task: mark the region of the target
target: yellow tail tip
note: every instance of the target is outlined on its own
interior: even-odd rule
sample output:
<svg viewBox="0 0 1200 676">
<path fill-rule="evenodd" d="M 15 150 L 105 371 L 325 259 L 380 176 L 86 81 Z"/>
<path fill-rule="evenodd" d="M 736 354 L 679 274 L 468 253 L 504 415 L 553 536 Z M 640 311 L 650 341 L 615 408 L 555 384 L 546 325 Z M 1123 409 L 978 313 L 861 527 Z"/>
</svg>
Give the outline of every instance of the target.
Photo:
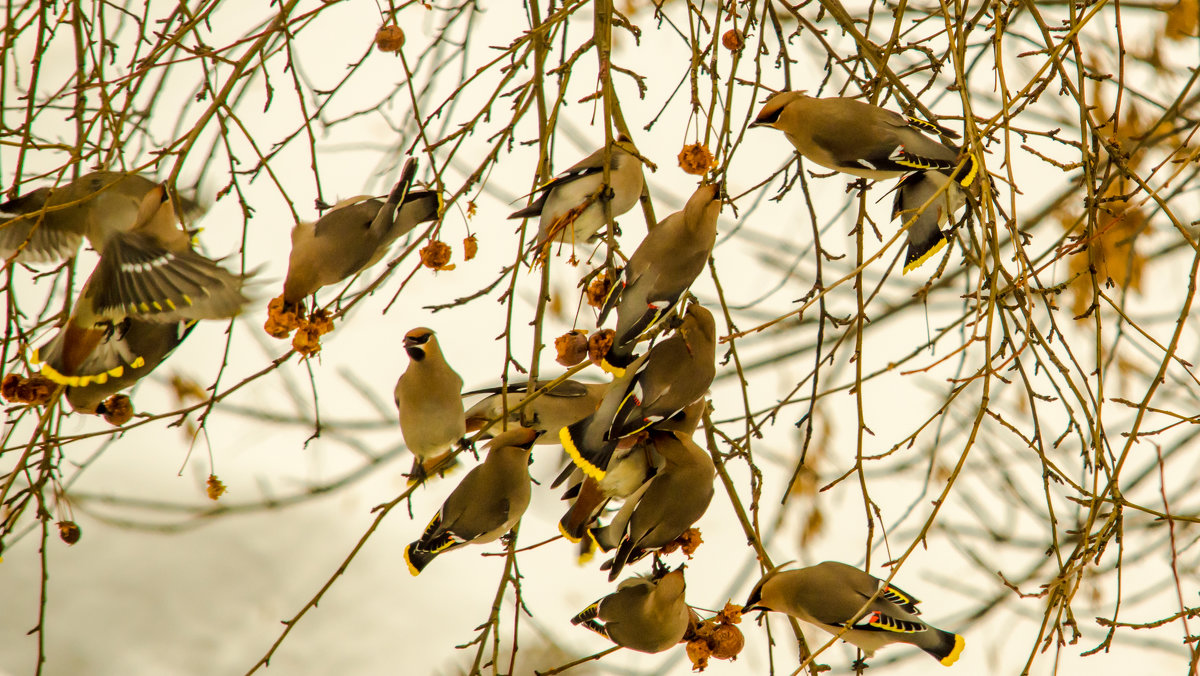
<svg viewBox="0 0 1200 676">
<path fill-rule="evenodd" d="M 943 233 L 942 238 L 931 248 L 917 259 L 904 266 L 903 270 L 903 274 L 907 274 L 912 271 L 918 268 L 944 248 L 949 241 Z"/>
<path fill-rule="evenodd" d="M 609 362 L 607 356 L 604 356 L 598 363 L 601 369 L 615 378 L 620 378 L 624 376 L 626 371 L 625 368 L 616 366 Z"/>
<path fill-rule="evenodd" d="M 558 524 L 558 529 L 563 538 L 573 543 L 577 543 L 581 542 L 582 538 L 571 535 L 567 530 L 561 520 Z"/>
<path fill-rule="evenodd" d="M 962 635 L 956 634 L 954 647 L 948 655 L 940 660 L 940 663 L 945 666 L 952 666 L 959 658 L 965 647 L 965 639 Z"/>
<path fill-rule="evenodd" d="M 560 442 L 570 458 L 586 475 L 598 481 L 603 480 L 606 472 L 600 468 L 583 458 L 570 435 L 570 431 L 569 427 L 563 427 L 559 433 Z"/>
<path fill-rule="evenodd" d="M 412 576 L 419 576 L 421 571 L 414 566 L 410 558 L 410 550 L 412 546 L 411 544 L 406 546 L 403 552 L 404 559 L 409 571 Z"/>
</svg>

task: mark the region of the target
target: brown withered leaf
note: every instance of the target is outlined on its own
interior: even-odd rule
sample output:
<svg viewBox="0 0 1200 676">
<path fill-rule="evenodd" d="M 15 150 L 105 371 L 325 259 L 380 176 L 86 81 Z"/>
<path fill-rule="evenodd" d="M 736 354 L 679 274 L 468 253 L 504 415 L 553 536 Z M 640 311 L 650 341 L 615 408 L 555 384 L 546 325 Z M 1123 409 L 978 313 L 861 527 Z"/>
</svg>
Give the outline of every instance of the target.
<svg viewBox="0 0 1200 676">
<path fill-rule="evenodd" d="M 1200 0 L 1179 0 L 1176 4 L 1165 10 L 1167 15 L 1164 30 L 1165 37 L 1178 41 L 1196 37 L 1200 28 Z"/>
<path fill-rule="evenodd" d="M 478 249 L 478 243 L 477 238 L 474 234 L 464 239 L 463 243 L 464 255 L 464 261 L 470 261 L 477 255 Z"/>
<path fill-rule="evenodd" d="M 685 173 L 702 176 L 710 170 L 714 163 L 714 157 L 705 144 L 697 143 L 685 146 L 678 155 L 679 165 Z"/>
<path fill-rule="evenodd" d="M 423 265 L 436 271 L 451 270 L 455 269 L 455 265 L 450 263 L 452 252 L 452 248 L 447 244 L 438 240 L 433 240 L 426 246 L 420 250 L 420 258 Z"/>
<path fill-rule="evenodd" d="M 209 499 L 216 501 L 228 490 L 215 474 L 210 474 L 206 481 L 206 493 Z"/>
<path fill-rule="evenodd" d="M 556 338 L 554 343 L 556 351 L 556 362 L 564 366 L 569 367 L 579 364 L 589 356 L 589 345 L 586 330 L 576 329 Z"/>
<path fill-rule="evenodd" d="M 1092 283 L 1089 267 L 1094 259 L 1096 275 L 1101 284 L 1105 284 L 1110 278 L 1117 287 L 1140 291 L 1146 257 L 1136 250 L 1137 236 L 1148 229 L 1148 223 L 1143 211 L 1123 201 L 1110 202 L 1098 221 L 1098 230 L 1091 240 L 1077 252 L 1068 258 L 1069 270 L 1073 280 L 1070 287 L 1073 295 L 1073 312 L 1076 317 L 1084 316 L 1093 304 Z M 1068 231 L 1074 226 L 1075 219 L 1065 214 L 1060 216 L 1060 221 Z M 1089 248 L 1093 254 L 1089 258 Z"/>
<path fill-rule="evenodd" d="M 588 340 L 588 358 L 594 363 L 599 364 L 606 354 L 607 355 L 613 344 L 615 335 L 615 331 L 608 329 L 604 329 L 596 332 L 591 335 Z"/>
</svg>

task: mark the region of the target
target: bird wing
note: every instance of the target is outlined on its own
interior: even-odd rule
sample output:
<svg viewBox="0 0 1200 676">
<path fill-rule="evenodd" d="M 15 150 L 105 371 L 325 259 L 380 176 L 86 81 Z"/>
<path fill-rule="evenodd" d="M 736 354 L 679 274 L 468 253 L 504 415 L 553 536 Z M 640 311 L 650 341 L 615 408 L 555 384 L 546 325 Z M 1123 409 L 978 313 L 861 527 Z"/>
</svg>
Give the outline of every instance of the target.
<svg viewBox="0 0 1200 676">
<path fill-rule="evenodd" d="M 136 232 L 115 235 L 109 240 L 87 285 L 97 316 L 113 319 L 134 315 L 157 321 L 173 321 L 183 319 L 227 318 L 237 315 L 248 299 L 240 292 L 245 277 L 230 273 L 215 262 L 189 249 L 173 252 L 159 246 L 152 237 Z"/>
</svg>

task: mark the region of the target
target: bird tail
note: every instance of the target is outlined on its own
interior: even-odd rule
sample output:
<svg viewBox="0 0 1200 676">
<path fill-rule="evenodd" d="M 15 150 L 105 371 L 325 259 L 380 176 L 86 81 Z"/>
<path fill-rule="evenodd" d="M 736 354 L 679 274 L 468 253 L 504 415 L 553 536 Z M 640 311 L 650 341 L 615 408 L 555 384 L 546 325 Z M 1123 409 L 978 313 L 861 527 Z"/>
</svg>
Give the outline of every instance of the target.
<svg viewBox="0 0 1200 676">
<path fill-rule="evenodd" d="M 431 561 L 438 556 L 440 552 L 426 551 L 419 548 L 419 542 L 409 543 L 404 550 L 404 557 L 410 573 L 414 576 L 418 576 Z"/>
<path fill-rule="evenodd" d="M 931 627 L 930 628 L 925 641 L 921 641 L 918 646 L 935 658 L 944 666 L 952 666 L 959 658 L 965 646 L 965 640 L 963 636 Z"/>
<path fill-rule="evenodd" d="M 606 372 L 617 378 L 619 378 L 625 375 L 625 369 L 638 357 L 633 352 L 633 348 L 637 343 L 631 342 L 626 344 L 620 345 L 614 343 L 607 353 L 599 362 L 599 366 Z"/>
<path fill-rule="evenodd" d="M 608 580 L 611 582 L 616 580 L 626 564 L 637 561 L 646 555 L 647 552 L 636 547 L 635 544 L 627 535 L 621 542 L 613 558 L 601 566 L 601 570 L 609 569 Z"/>
<path fill-rule="evenodd" d="M 80 370 L 103 339 L 106 332 L 100 329 L 81 327 L 69 320 L 52 340 L 40 348 L 35 349 L 31 356 L 31 363 L 39 366 L 41 374 L 55 383 L 72 387 L 83 387 L 93 383 L 103 384 L 111 377 L 120 377 L 124 371 L 124 365 L 119 363 L 88 373 L 81 374 Z M 140 368 L 143 360 L 139 357 L 130 365 L 134 368 Z"/>
<path fill-rule="evenodd" d="M 603 324 L 607 316 L 617 305 L 626 284 L 624 277 L 624 268 L 618 268 L 611 283 L 600 310 L 597 321 L 598 326 Z"/>
<path fill-rule="evenodd" d="M 592 417 L 575 423 L 560 430 L 559 437 L 564 449 L 575 464 L 588 476 L 598 481 L 604 478 L 609 460 L 615 447 L 615 443 L 605 443 L 598 449 L 590 448 L 585 441 L 585 433 L 589 424 L 595 424 Z"/>
<path fill-rule="evenodd" d="M 610 638 L 605 626 L 595 619 L 598 617 L 600 601 L 596 601 L 574 616 L 571 620 L 572 625 L 582 625 L 587 628 L 606 638 Z"/>
</svg>

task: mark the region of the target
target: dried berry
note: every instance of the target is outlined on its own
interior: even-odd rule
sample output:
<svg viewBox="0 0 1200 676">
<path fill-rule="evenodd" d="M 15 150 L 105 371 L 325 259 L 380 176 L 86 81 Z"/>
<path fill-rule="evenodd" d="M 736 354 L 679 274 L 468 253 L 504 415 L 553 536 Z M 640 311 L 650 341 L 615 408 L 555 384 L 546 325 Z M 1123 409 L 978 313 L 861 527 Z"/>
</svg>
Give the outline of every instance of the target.
<svg viewBox="0 0 1200 676">
<path fill-rule="evenodd" d="M 117 394 L 111 396 L 99 404 L 96 408 L 96 412 L 102 416 L 107 422 L 115 426 L 119 426 L 123 425 L 131 420 L 134 410 L 130 399 L 127 395 L 121 394 Z"/>
<path fill-rule="evenodd" d="M 298 328 L 300 319 L 296 307 L 286 307 L 282 296 L 270 300 L 268 307 L 268 318 L 264 325 L 264 330 L 273 337 L 280 339 L 286 339 L 294 329 Z"/>
<path fill-rule="evenodd" d="M 433 240 L 425 247 L 420 250 L 420 257 L 422 264 L 436 271 L 445 270 L 452 270 L 456 267 L 450 263 L 452 252 L 452 248 L 443 242 L 437 240 Z"/>
<path fill-rule="evenodd" d="M 701 143 L 697 142 L 682 149 L 678 156 L 679 165 L 686 173 L 694 175 L 704 175 L 711 169 L 714 163 L 714 157 L 707 147 Z"/>
<path fill-rule="evenodd" d="M 611 280 L 608 279 L 607 271 L 602 271 L 591 281 L 586 290 L 587 303 L 591 306 L 597 308 L 601 308 L 609 294 L 612 284 Z"/>
<path fill-rule="evenodd" d="M 693 671 L 702 672 L 708 667 L 708 658 L 712 655 L 712 651 L 709 646 L 706 640 L 702 639 L 687 642 L 686 653 L 693 666 Z"/>
<path fill-rule="evenodd" d="M 405 35 L 402 29 L 396 25 L 386 25 L 379 28 L 375 36 L 375 45 L 381 52 L 390 53 L 399 52 L 405 43 Z"/>
<path fill-rule="evenodd" d="M 76 522 L 67 520 L 57 522 L 60 539 L 69 545 L 75 544 L 81 537 L 81 530 L 79 526 Z"/>
<path fill-rule="evenodd" d="M 227 491 L 226 487 L 215 474 L 210 474 L 206 482 L 206 492 L 209 499 L 216 501 Z"/>
<path fill-rule="evenodd" d="M 331 332 L 334 328 L 334 324 L 329 314 L 326 310 L 316 310 L 307 318 L 307 324 L 316 332 L 318 336 Z"/>
<path fill-rule="evenodd" d="M 708 641 L 712 651 L 712 657 L 723 660 L 733 660 L 743 650 L 745 643 L 745 639 L 740 629 L 731 624 L 719 624 L 715 628 Z"/>
<path fill-rule="evenodd" d="M 555 346 L 557 354 L 556 361 L 563 366 L 569 367 L 579 364 L 589 356 L 589 343 L 586 330 L 573 330 L 555 339 Z"/>
<path fill-rule="evenodd" d="M 672 553 L 678 549 L 682 549 L 682 551 L 689 559 L 692 558 L 698 548 L 703 542 L 699 528 L 692 527 L 686 531 L 673 541 L 662 548 L 659 553 L 665 554 Z"/>
<path fill-rule="evenodd" d="M 293 348 L 304 357 L 310 357 L 319 353 L 321 349 L 320 340 L 320 332 L 317 327 L 307 322 L 298 329 L 292 341 Z"/>
<path fill-rule="evenodd" d="M 735 28 L 727 31 L 722 37 L 722 43 L 725 48 L 733 52 L 741 51 L 745 45 L 745 38 L 742 32 Z"/>
<path fill-rule="evenodd" d="M 612 346 L 614 341 L 615 331 L 608 329 L 603 329 L 591 335 L 588 340 L 588 358 L 594 363 L 599 364 L 606 354 L 607 355 Z"/>
<path fill-rule="evenodd" d="M 464 261 L 470 261 L 475 257 L 478 251 L 478 244 L 476 236 L 472 235 L 464 239 L 463 243 L 464 251 Z"/>
</svg>

